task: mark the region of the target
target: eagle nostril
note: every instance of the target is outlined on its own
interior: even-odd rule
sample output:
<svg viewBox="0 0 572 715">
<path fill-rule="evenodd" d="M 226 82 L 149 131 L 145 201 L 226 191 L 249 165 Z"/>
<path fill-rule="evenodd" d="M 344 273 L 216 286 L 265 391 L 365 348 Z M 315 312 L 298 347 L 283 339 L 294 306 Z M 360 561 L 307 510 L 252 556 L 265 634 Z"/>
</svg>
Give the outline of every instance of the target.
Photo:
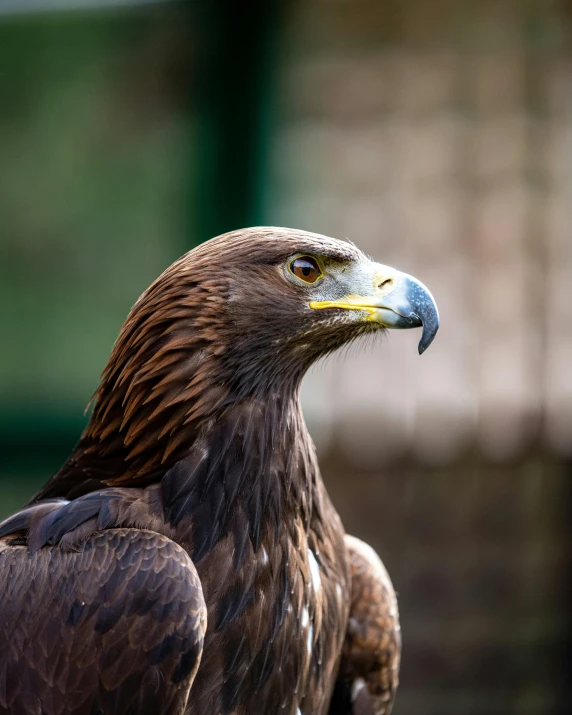
<svg viewBox="0 0 572 715">
<path fill-rule="evenodd" d="M 389 278 L 384 280 L 378 285 L 378 289 L 383 289 L 392 285 L 393 281 L 391 278 Z"/>
</svg>

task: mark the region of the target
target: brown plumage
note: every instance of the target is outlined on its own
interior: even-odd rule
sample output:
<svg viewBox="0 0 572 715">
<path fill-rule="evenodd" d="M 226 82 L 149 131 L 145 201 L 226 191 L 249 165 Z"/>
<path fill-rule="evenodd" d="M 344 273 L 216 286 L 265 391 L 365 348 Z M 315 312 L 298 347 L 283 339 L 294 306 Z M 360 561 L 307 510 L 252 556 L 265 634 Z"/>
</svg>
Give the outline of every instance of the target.
<svg viewBox="0 0 572 715">
<path fill-rule="evenodd" d="M 354 715 L 390 715 L 393 705 L 399 680 L 399 671 L 401 652 L 401 638 L 397 600 L 389 575 L 378 556 L 367 544 L 352 536 L 346 534 L 345 541 L 351 572 L 351 598 L 350 613 L 330 715 L 350 712 Z"/>
<path fill-rule="evenodd" d="M 298 396 L 301 379 L 312 362 L 360 335 L 389 327 L 425 326 L 419 351 L 428 345 L 437 329 L 438 316 L 429 292 L 412 278 L 373 263 L 351 244 L 297 230 L 260 228 L 234 232 L 205 243 L 173 264 L 137 301 L 121 331 L 97 391 L 89 424 L 70 458 L 27 507 L 0 524 L 0 713 L 49 715 L 238 714 L 388 714 L 395 691 L 400 650 L 395 595 L 377 558 L 345 537 L 342 524 L 327 495 L 301 413 Z"/>
</svg>

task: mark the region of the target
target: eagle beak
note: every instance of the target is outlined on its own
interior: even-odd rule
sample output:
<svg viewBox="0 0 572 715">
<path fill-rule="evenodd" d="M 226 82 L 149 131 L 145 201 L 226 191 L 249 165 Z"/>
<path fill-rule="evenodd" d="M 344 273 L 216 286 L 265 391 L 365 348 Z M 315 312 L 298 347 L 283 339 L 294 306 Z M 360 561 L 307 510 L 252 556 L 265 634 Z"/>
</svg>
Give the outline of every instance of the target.
<svg viewBox="0 0 572 715">
<path fill-rule="evenodd" d="M 364 311 L 368 313 L 366 320 L 376 322 L 387 328 L 407 328 L 424 327 L 418 347 L 419 354 L 423 353 L 433 341 L 439 327 L 439 313 L 433 297 L 427 287 L 413 277 L 386 266 L 373 263 L 373 282 L 371 294 L 365 295 L 349 294 L 337 301 L 311 301 L 310 307 L 317 310 L 335 308 Z"/>
</svg>

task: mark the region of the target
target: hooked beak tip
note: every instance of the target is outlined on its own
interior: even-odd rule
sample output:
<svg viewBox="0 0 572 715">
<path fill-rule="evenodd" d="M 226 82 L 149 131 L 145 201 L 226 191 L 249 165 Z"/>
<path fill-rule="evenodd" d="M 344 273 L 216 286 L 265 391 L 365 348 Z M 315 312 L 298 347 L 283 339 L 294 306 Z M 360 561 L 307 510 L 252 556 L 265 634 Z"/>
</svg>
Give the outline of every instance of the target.
<svg viewBox="0 0 572 715">
<path fill-rule="evenodd" d="M 423 354 L 433 341 L 439 328 L 439 313 L 434 299 L 427 287 L 415 278 L 406 274 L 401 274 L 395 290 L 390 293 L 382 299 L 384 307 L 394 310 L 393 327 L 403 328 L 422 327 L 422 334 L 418 346 L 418 354 Z"/>
</svg>

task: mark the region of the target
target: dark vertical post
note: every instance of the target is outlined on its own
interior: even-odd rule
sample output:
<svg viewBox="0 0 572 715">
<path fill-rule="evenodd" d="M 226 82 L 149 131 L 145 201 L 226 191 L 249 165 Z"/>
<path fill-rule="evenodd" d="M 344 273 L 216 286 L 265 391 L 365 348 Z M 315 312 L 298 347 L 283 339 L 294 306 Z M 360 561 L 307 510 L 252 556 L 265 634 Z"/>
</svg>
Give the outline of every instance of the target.
<svg viewBox="0 0 572 715">
<path fill-rule="evenodd" d="M 254 0 L 250 2 L 237 2 L 233 0 L 209 0 L 205 25 L 209 36 L 203 44 L 203 66 L 200 74 L 199 189 L 194 244 L 226 231 L 260 223 L 262 186 L 267 153 L 267 129 L 265 119 L 270 94 L 272 70 L 276 63 L 275 54 L 280 0 Z"/>
</svg>

